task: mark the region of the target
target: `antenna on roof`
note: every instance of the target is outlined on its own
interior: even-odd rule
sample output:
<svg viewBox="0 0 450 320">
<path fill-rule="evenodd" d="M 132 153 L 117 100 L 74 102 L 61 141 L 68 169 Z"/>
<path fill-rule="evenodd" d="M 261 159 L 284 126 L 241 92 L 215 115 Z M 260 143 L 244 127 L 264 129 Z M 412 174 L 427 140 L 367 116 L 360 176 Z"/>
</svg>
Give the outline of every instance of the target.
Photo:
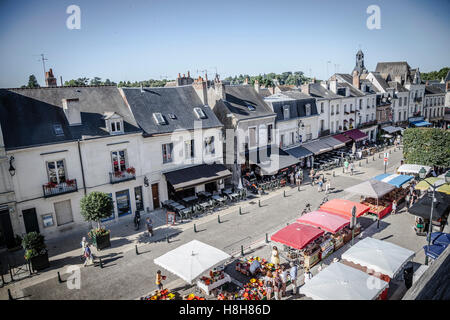
<svg viewBox="0 0 450 320">
<path fill-rule="evenodd" d="M 46 74 L 45 61 L 49 59 L 45 58 L 44 54 L 43 53 L 39 55 L 35 55 L 35 56 L 39 56 L 42 57 L 38 60 L 36 61 L 40 61 L 38 62 L 42 61 L 44 73 L 44 83 L 45 83 L 45 79 L 46 75 L 45 74 Z"/>
</svg>

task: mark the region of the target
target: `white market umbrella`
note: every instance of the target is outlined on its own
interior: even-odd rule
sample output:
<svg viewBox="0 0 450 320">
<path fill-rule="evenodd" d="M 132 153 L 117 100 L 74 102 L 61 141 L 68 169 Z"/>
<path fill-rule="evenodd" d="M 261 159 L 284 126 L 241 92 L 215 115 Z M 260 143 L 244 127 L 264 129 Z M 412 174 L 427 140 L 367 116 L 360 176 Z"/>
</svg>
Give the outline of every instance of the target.
<svg viewBox="0 0 450 320">
<path fill-rule="evenodd" d="M 331 264 L 309 280 L 306 284 L 300 287 L 300 293 L 309 297 L 315 300 L 372 300 L 377 298 L 384 289 L 388 286 L 387 282 L 369 275 L 361 271 L 338 262 Z"/>
<path fill-rule="evenodd" d="M 361 183 L 345 189 L 344 191 L 361 195 L 368 197 L 379 199 L 380 198 L 394 190 L 396 187 L 388 183 L 372 179 Z"/>
<path fill-rule="evenodd" d="M 231 256 L 221 250 L 204 243 L 197 240 L 193 240 L 189 242 L 155 259 L 154 258 L 154 263 L 174 274 L 191 284 L 197 278 L 207 271 L 222 263 L 231 257 Z"/>
<path fill-rule="evenodd" d="M 357 243 L 348 250 L 342 254 L 342 259 L 358 264 L 390 277 L 392 279 L 402 270 L 403 266 L 415 256 L 414 251 L 409 250 L 388 242 L 367 237 Z"/>
<path fill-rule="evenodd" d="M 355 154 L 356 152 L 356 144 L 354 141 L 352 148 L 352 154 Z"/>
</svg>

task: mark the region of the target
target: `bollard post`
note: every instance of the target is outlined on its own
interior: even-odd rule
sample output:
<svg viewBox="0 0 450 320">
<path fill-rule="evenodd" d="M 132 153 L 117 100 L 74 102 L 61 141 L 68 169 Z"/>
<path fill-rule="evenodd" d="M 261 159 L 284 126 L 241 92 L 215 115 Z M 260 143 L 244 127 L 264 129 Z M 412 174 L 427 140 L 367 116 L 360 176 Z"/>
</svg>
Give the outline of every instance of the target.
<svg viewBox="0 0 450 320">
<path fill-rule="evenodd" d="M 379 153 L 379 159 L 381 159 L 381 153 Z"/>
<path fill-rule="evenodd" d="M 242 215 L 242 210 L 240 206 L 239 209 L 239 215 Z"/>
<path fill-rule="evenodd" d="M 103 268 L 103 263 L 101 258 L 99 258 L 99 262 L 100 268 Z"/>
<path fill-rule="evenodd" d="M 366 158 L 366 164 L 368 164 L 368 158 Z"/>
<path fill-rule="evenodd" d="M 11 293 L 10 289 L 8 289 L 8 299 L 10 300 L 14 300 Z"/>
<path fill-rule="evenodd" d="M 361 167 L 361 161 L 359 161 L 359 167 Z"/>
<path fill-rule="evenodd" d="M 2 272 L 0 275 L 1 276 L 2 284 L 0 288 L 2 288 L 5 284 L 5 282 L 4 277 Z"/>
<path fill-rule="evenodd" d="M 378 215 L 377 224 L 377 229 L 379 229 L 379 224 L 380 222 L 379 217 Z"/>
<path fill-rule="evenodd" d="M 62 278 L 61 280 L 60 272 L 57 272 L 58 280 L 59 283 L 62 283 Z"/>
<path fill-rule="evenodd" d="M 342 173 L 345 173 L 345 167 L 342 167 Z"/>
<path fill-rule="evenodd" d="M 375 161 L 375 159 L 374 154 L 372 160 Z"/>
<path fill-rule="evenodd" d="M 220 216 L 219 214 L 218 216 L 218 223 L 220 224 L 221 223 Z"/>
<path fill-rule="evenodd" d="M 286 191 L 284 189 L 283 193 L 283 197 L 286 197 Z"/>
<path fill-rule="evenodd" d="M 194 232 L 197 233 L 196 224 L 194 224 Z"/>
<path fill-rule="evenodd" d="M 11 281 L 15 281 L 14 280 L 11 267 L 8 263 L 9 272 L 10 272 Z"/>
<path fill-rule="evenodd" d="M 333 177 L 335 177 L 335 171 L 333 169 Z"/>
<path fill-rule="evenodd" d="M 168 235 L 166 235 L 166 242 L 169 243 L 170 243 L 170 240 Z"/>
<path fill-rule="evenodd" d="M 135 251 L 136 255 L 139 255 L 137 243 L 135 246 Z"/>
<path fill-rule="evenodd" d="M 268 236 L 267 232 L 265 235 L 265 242 L 268 243 L 269 243 Z"/>
<path fill-rule="evenodd" d="M 298 185 L 298 192 L 300 192 L 300 185 Z"/>
<path fill-rule="evenodd" d="M 261 207 L 261 200 L 259 198 L 258 203 L 258 207 Z"/>
<path fill-rule="evenodd" d="M 244 252 L 243 245 L 241 245 L 241 256 L 244 256 Z"/>
</svg>

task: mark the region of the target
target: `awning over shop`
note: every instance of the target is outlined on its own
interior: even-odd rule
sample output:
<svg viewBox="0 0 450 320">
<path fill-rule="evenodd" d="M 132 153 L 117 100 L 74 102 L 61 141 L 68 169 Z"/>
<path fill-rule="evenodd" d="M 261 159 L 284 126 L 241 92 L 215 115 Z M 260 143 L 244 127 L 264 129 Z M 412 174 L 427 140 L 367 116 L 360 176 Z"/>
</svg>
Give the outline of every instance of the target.
<svg viewBox="0 0 450 320">
<path fill-rule="evenodd" d="M 419 121 L 417 122 L 412 122 L 411 124 L 415 126 L 416 127 L 420 127 L 432 125 L 430 122 L 424 121 Z"/>
<path fill-rule="evenodd" d="M 433 259 L 435 259 L 439 258 L 439 257 L 446 248 L 447 247 L 439 244 L 434 244 L 436 245 L 431 245 L 429 246 L 427 245 L 423 247 L 424 251 L 425 251 L 425 255 Z"/>
<path fill-rule="evenodd" d="M 431 235 L 431 244 L 437 244 L 445 246 L 448 246 L 450 243 L 450 234 L 448 233 L 436 232 L 432 232 Z"/>
<path fill-rule="evenodd" d="M 321 206 L 319 210 L 324 211 L 342 216 L 350 220 L 352 216 L 352 209 L 355 205 L 356 209 L 356 218 L 368 212 L 370 209 L 369 207 L 360 203 L 342 199 L 332 199 Z"/>
<path fill-rule="evenodd" d="M 345 142 L 343 142 L 339 140 L 332 137 L 323 137 L 325 138 L 321 138 L 320 141 L 330 146 L 334 149 L 340 148 L 345 146 Z"/>
<path fill-rule="evenodd" d="M 320 140 L 317 140 L 309 142 L 303 144 L 302 146 L 310 151 L 315 155 L 316 155 L 333 150 L 333 148 Z"/>
<path fill-rule="evenodd" d="M 427 174 L 431 171 L 431 167 L 429 166 L 422 165 L 416 164 L 404 164 L 399 167 L 397 171 L 399 173 L 407 173 L 418 174 L 420 169 L 423 167 L 426 171 L 426 175 Z"/>
<path fill-rule="evenodd" d="M 300 146 L 286 150 L 285 151 L 294 157 L 298 159 L 306 158 L 306 157 L 314 155 L 313 154 L 313 153 L 307 149 L 301 146 Z"/>
<path fill-rule="evenodd" d="M 401 131 L 405 130 L 404 129 L 400 127 L 388 126 L 381 129 L 389 133 L 390 134 Z"/>
<path fill-rule="evenodd" d="M 221 179 L 223 179 L 232 176 L 231 172 L 222 164 L 202 164 L 192 167 L 186 168 L 164 173 L 168 182 L 172 185 L 175 190 L 177 191 L 203 184 Z"/>
<path fill-rule="evenodd" d="M 415 256 L 414 251 L 409 250 L 389 242 L 371 238 L 372 237 L 367 237 L 358 242 L 345 252 L 342 255 L 342 259 L 349 261 L 388 276 L 392 279 L 402 270 L 403 266 Z"/>
<path fill-rule="evenodd" d="M 406 183 L 414 178 L 414 177 L 409 175 L 391 174 L 380 174 L 373 178 L 375 180 L 381 181 L 392 185 L 399 188 L 400 187 Z"/>
<path fill-rule="evenodd" d="M 277 232 L 271 237 L 271 241 L 281 243 L 293 248 L 301 250 L 308 244 L 324 234 L 324 231 L 314 227 L 297 223 L 292 223 Z"/>
<path fill-rule="evenodd" d="M 256 164 L 261 168 L 261 175 L 271 175 L 275 174 L 280 170 L 293 166 L 299 163 L 299 159 L 290 155 L 290 154 L 278 148 L 278 153 L 272 153 L 270 156 L 270 161 Z"/>
<path fill-rule="evenodd" d="M 352 129 L 354 130 L 349 130 L 342 133 L 355 141 L 360 141 L 364 140 L 368 138 L 368 135 L 365 133 L 357 129 Z"/>
<path fill-rule="evenodd" d="M 300 223 L 317 227 L 328 232 L 335 233 L 341 229 L 349 224 L 349 220 L 343 217 L 323 211 L 314 211 L 306 214 L 295 220 Z"/>
<path fill-rule="evenodd" d="M 362 271 L 338 262 L 331 264 L 313 277 L 299 289 L 299 293 L 316 300 L 375 300 L 388 286 L 388 282 L 374 277 Z M 376 285 L 367 285 L 369 284 L 378 284 Z"/>
<path fill-rule="evenodd" d="M 154 263 L 164 268 L 191 284 L 197 278 L 207 271 L 224 262 L 232 256 L 216 248 L 197 240 L 193 240 L 178 247 L 155 259 L 154 258 Z"/>
<path fill-rule="evenodd" d="M 342 134 L 337 134 L 332 137 L 342 142 L 347 143 L 351 142 L 352 140 L 352 139 Z"/>
<path fill-rule="evenodd" d="M 373 198 L 378 199 L 382 197 L 395 189 L 393 185 L 382 181 L 374 180 L 369 180 L 345 189 L 345 191 L 348 192 Z"/>
</svg>

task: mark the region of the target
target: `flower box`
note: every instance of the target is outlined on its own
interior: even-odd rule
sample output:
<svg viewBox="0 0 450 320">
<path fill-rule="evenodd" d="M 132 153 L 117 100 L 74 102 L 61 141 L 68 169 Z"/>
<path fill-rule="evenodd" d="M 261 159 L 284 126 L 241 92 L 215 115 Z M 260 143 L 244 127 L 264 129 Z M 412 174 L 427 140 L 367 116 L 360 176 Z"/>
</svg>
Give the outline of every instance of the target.
<svg viewBox="0 0 450 320">
<path fill-rule="evenodd" d="M 92 240 L 93 244 L 96 246 L 97 250 L 101 250 L 107 248 L 111 246 L 110 239 L 110 233 L 109 231 L 106 233 L 101 234 L 97 233 L 91 231 L 89 235 Z"/>
</svg>

